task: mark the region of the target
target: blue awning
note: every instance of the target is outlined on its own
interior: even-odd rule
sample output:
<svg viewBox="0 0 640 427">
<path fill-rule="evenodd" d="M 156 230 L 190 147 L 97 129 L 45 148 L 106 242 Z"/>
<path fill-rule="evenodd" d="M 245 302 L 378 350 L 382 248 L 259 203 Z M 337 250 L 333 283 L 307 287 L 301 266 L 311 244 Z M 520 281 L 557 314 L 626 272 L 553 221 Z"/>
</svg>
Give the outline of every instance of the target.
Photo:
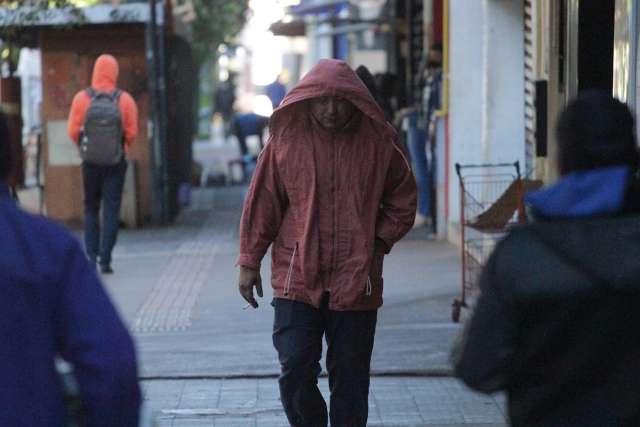
<svg viewBox="0 0 640 427">
<path fill-rule="evenodd" d="M 345 8 L 349 6 L 349 0 L 323 0 L 319 1 L 302 1 L 299 5 L 291 6 L 288 13 L 299 16 L 306 15 L 333 14 L 337 14 Z"/>
</svg>

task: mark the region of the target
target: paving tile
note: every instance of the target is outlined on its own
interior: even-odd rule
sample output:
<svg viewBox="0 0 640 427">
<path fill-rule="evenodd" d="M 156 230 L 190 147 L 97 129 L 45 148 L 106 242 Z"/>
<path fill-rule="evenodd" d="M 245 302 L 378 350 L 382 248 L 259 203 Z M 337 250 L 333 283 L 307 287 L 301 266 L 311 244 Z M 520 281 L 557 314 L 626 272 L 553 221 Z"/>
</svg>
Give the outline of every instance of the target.
<svg viewBox="0 0 640 427">
<path fill-rule="evenodd" d="M 142 384 L 148 404 L 163 427 L 172 425 L 213 425 L 227 427 L 239 426 L 276 427 L 288 425 L 281 404 L 276 379 L 243 379 L 233 380 L 149 381 Z M 458 426 L 501 427 L 506 425 L 504 413 L 504 396 L 490 396 L 474 393 L 453 378 L 374 378 L 371 384 L 368 426 L 401 427 Z M 328 403 L 328 386 L 322 380 L 320 387 Z"/>
<path fill-rule="evenodd" d="M 187 381 L 183 391 L 180 404 L 180 408 L 214 408 L 218 407 L 221 393 L 221 387 L 222 381 L 216 380 L 200 380 L 198 381 Z"/>
<path fill-rule="evenodd" d="M 173 423 L 173 427 L 214 427 L 214 420 L 211 418 L 176 418 Z"/>
<path fill-rule="evenodd" d="M 229 417 L 224 419 L 216 419 L 214 425 L 216 427 L 256 427 L 256 421 L 254 417 Z"/>
</svg>

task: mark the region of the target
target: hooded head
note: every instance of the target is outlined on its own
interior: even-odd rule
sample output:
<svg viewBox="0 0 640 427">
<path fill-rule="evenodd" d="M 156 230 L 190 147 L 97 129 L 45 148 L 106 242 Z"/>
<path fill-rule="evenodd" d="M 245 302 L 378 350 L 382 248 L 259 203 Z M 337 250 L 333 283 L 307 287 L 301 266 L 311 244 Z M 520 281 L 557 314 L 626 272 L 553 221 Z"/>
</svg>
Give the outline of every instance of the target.
<svg viewBox="0 0 640 427">
<path fill-rule="evenodd" d="M 627 166 L 633 171 L 638 170 L 639 158 L 635 135 L 633 115 L 627 106 L 604 91 L 593 90 L 582 93 L 572 102 L 568 106 L 558 119 L 557 130 L 560 173 L 564 175 L 578 171 L 584 171 L 615 166 Z"/>
<path fill-rule="evenodd" d="M 559 152 L 558 159 L 562 178 L 558 183 L 542 190 L 528 194 L 525 199 L 537 216 L 550 218 L 610 215 L 637 208 L 636 182 L 633 178 L 637 172 L 640 159 L 636 142 L 633 114 L 626 105 L 605 92 L 595 90 L 582 93 L 566 107 L 558 119 L 557 132 Z"/>
<path fill-rule="evenodd" d="M 119 65 L 116 59 L 112 55 L 104 54 L 99 56 L 94 65 L 92 81 L 92 87 L 97 90 L 102 91 L 111 91 L 116 88 L 119 72 Z"/>
<path fill-rule="evenodd" d="M 355 70 L 356 74 L 366 86 L 372 95 L 376 98 L 378 90 L 376 84 L 375 79 L 367 67 L 363 65 L 359 65 Z"/>
<path fill-rule="evenodd" d="M 274 112 L 271 119 L 271 132 L 277 135 L 294 126 L 303 123 L 309 115 L 308 101 L 315 98 L 337 97 L 346 100 L 354 106 L 366 117 L 386 128 L 386 121 L 382 111 L 367 88 L 353 70 L 343 61 L 331 59 L 323 59 L 290 91 L 281 104 Z"/>
</svg>

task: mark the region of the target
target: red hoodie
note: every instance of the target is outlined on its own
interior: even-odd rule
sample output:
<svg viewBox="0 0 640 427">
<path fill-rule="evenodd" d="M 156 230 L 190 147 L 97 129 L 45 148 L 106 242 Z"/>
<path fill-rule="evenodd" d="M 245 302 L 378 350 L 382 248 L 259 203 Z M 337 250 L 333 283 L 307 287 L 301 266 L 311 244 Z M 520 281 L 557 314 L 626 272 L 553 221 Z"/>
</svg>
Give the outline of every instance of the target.
<svg viewBox="0 0 640 427">
<path fill-rule="evenodd" d="M 97 91 L 104 92 L 113 92 L 116 88 L 119 71 L 119 66 L 117 61 L 112 55 L 101 55 L 96 61 L 94 67 L 91 86 Z M 129 93 L 123 91 L 119 99 L 119 105 L 122 116 L 122 121 L 125 140 L 125 149 L 129 148 L 136 138 L 138 133 L 138 109 L 135 102 Z M 69 116 L 68 125 L 68 133 L 73 142 L 78 144 L 79 137 L 81 129 L 84 123 L 85 116 L 91 104 L 91 98 L 84 90 L 75 95 L 73 100 Z"/>
<path fill-rule="evenodd" d="M 406 155 L 398 143 L 395 131 L 385 120 L 383 113 L 353 70 L 345 62 L 334 60 L 321 60 L 287 96 L 272 116 L 269 141 L 261 155 L 246 200 L 240 226 L 240 253 L 237 264 L 258 269 L 268 247 L 272 244 L 272 284 L 275 297 L 301 301 L 319 307 L 324 293 L 330 292 L 329 306 L 330 310 L 376 310 L 382 303 L 382 266 L 384 254 L 376 244 L 376 240 L 384 241 L 387 252 L 412 227 L 416 209 L 416 186 Z M 360 110 L 344 133 L 331 133 L 324 130 L 308 115 L 308 99 L 324 96 L 339 96 L 348 100 Z"/>
</svg>

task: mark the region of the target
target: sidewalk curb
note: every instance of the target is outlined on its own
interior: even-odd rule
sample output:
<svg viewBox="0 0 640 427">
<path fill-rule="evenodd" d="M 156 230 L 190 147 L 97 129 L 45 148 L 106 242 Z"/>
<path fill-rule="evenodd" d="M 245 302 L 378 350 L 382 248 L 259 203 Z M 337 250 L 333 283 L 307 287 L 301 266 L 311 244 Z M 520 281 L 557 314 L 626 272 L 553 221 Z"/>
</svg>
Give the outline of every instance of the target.
<svg viewBox="0 0 640 427">
<path fill-rule="evenodd" d="M 141 376 L 137 379 L 141 381 L 169 381 L 173 380 L 177 381 L 192 380 L 232 380 L 255 379 L 277 379 L 280 373 L 259 373 L 257 374 L 241 374 L 219 375 L 186 375 L 152 376 Z M 410 377 L 427 378 L 446 378 L 455 377 L 452 369 L 443 368 L 437 369 L 414 370 L 380 371 L 372 371 L 370 378 L 377 378 Z M 327 377 L 327 373 L 323 372 L 320 375 L 321 379 Z"/>
</svg>

